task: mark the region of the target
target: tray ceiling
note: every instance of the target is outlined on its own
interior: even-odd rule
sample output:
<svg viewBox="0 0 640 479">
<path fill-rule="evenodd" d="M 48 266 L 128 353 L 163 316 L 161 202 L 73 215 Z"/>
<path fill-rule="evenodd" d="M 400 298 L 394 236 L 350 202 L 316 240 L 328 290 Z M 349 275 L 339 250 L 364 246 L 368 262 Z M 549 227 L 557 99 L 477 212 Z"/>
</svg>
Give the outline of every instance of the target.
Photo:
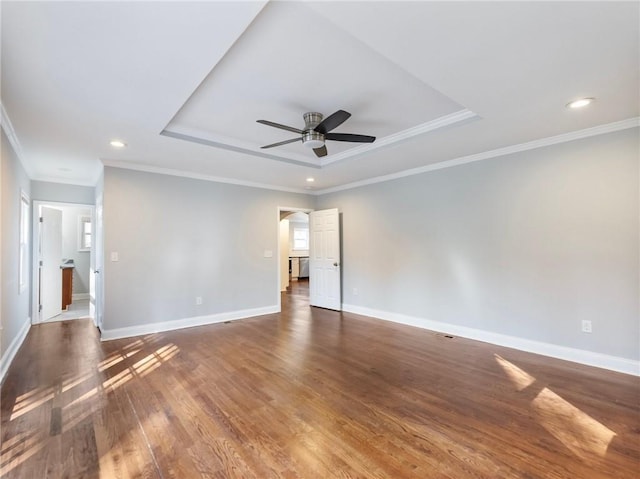
<svg viewBox="0 0 640 479">
<path fill-rule="evenodd" d="M 304 3 L 275 2 L 266 5 L 243 34 L 226 53 L 168 124 L 163 134 L 214 146 L 285 161 L 296 160 L 301 164 L 322 166 L 353 155 L 343 153 L 354 148 L 361 154 L 402 139 L 474 116 L 463 107 L 414 76 L 331 22 Z M 320 159 L 300 142 L 260 151 L 260 146 L 297 137 L 292 133 L 275 129 L 256 123 L 256 119 L 266 119 L 300 129 L 304 127 L 303 114 L 307 112 L 321 112 L 325 117 L 340 109 L 354 112 L 353 117 L 334 131 L 372 135 L 382 141 L 369 145 L 327 141 L 329 156 Z M 439 119 L 438 127 L 432 126 Z"/>
</svg>

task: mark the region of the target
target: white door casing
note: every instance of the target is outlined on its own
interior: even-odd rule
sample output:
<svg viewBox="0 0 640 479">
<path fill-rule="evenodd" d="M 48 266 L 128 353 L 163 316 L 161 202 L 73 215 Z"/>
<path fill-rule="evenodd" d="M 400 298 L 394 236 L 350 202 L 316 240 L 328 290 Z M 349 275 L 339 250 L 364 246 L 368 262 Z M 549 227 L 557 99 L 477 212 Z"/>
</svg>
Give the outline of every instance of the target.
<svg viewBox="0 0 640 479">
<path fill-rule="evenodd" d="M 96 296 L 96 278 L 95 271 L 97 270 L 96 239 L 95 224 L 96 226 L 96 213 L 95 208 L 92 208 L 92 213 L 91 220 L 92 224 L 91 231 L 90 267 L 89 274 L 89 316 L 93 321 L 95 326 L 98 326 L 98 320 L 96 314 L 95 300 Z"/>
<path fill-rule="evenodd" d="M 285 219 L 281 219 L 279 225 L 279 231 L 280 275 L 280 292 L 285 292 L 289 284 L 289 220 Z"/>
<path fill-rule="evenodd" d="M 336 208 L 310 212 L 309 219 L 310 240 L 309 261 L 309 275 L 310 305 L 341 311 L 340 233 L 339 212 Z"/>
<path fill-rule="evenodd" d="M 96 204 L 94 216 L 94 224 L 92 242 L 92 247 L 95 255 L 93 268 L 92 272 L 93 284 L 90 307 L 93 311 L 93 315 L 96 326 L 102 331 L 103 329 L 104 307 L 104 275 L 103 271 L 104 265 L 104 247 L 103 224 L 103 197 L 101 194 L 96 200 Z"/>
<path fill-rule="evenodd" d="M 40 304 L 41 308 L 40 321 L 46 320 L 62 313 L 61 303 L 62 299 L 62 275 L 60 267 L 62 259 L 62 211 L 57 209 L 43 206 L 41 209 L 40 236 Z"/>
</svg>

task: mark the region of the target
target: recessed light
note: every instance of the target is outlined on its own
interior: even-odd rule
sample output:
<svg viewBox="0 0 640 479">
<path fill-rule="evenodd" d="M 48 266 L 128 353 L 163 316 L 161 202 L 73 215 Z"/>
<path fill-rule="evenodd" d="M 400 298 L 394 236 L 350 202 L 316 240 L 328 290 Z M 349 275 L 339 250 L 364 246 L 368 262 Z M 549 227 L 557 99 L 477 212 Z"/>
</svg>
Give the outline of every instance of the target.
<svg viewBox="0 0 640 479">
<path fill-rule="evenodd" d="M 116 148 L 122 148 L 126 147 L 126 143 L 120 140 L 112 140 L 111 142 L 110 140 L 110 145 Z"/>
<path fill-rule="evenodd" d="M 592 103 L 595 99 L 596 98 L 581 98 L 570 102 L 565 106 L 568 108 L 573 109 L 577 109 L 582 108 Z"/>
<path fill-rule="evenodd" d="M 306 181 L 309 183 L 311 183 L 315 181 L 316 180 L 312 177 L 308 177 L 307 179 L 306 177 Z"/>
<path fill-rule="evenodd" d="M 62 167 L 58 168 L 58 171 L 63 172 L 69 172 L 73 171 L 69 168 L 65 167 Z"/>
</svg>

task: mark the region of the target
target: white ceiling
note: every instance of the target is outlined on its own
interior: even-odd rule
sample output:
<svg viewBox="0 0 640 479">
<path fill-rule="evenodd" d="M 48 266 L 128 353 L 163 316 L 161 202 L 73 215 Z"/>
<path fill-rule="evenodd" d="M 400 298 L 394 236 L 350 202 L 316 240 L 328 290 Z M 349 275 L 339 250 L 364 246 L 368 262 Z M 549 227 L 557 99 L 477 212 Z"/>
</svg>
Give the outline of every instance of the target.
<svg viewBox="0 0 640 479">
<path fill-rule="evenodd" d="M 314 176 L 313 190 L 322 190 L 468 157 L 482 157 L 485 152 L 541 140 L 640 116 L 639 2 L 46 2 L 2 2 L 1 90 L 5 121 L 9 118 L 22 160 L 32 179 L 94 185 L 103 163 L 303 191 L 308 176 Z M 293 138 L 295 134 L 256 123 L 261 118 L 301 129 L 303 112 L 317 111 L 327 116 L 340 108 L 354 115 L 334 131 L 377 136 L 376 143 L 363 145 L 327 141 L 328 156 L 320 160 L 300 143 L 264 150 L 259 146 Z M 566 102 L 581 96 L 597 97 L 596 103 L 581 112 L 565 109 Z M 108 145 L 112 138 L 124 139 L 128 147 L 117 151 Z"/>
</svg>

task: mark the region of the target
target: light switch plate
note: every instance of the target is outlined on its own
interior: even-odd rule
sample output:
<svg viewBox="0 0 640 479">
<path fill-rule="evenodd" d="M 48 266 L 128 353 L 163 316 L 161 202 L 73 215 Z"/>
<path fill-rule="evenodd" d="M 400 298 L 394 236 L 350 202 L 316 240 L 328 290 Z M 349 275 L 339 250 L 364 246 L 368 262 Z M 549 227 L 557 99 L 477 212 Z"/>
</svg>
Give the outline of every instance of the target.
<svg viewBox="0 0 640 479">
<path fill-rule="evenodd" d="M 112 262 L 116 262 L 119 261 L 119 256 L 118 252 L 111 252 L 110 257 L 110 258 Z"/>
<path fill-rule="evenodd" d="M 264 256 L 265 258 L 269 258 L 273 257 L 273 251 L 271 250 L 264 250 Z"/>
</svg>

